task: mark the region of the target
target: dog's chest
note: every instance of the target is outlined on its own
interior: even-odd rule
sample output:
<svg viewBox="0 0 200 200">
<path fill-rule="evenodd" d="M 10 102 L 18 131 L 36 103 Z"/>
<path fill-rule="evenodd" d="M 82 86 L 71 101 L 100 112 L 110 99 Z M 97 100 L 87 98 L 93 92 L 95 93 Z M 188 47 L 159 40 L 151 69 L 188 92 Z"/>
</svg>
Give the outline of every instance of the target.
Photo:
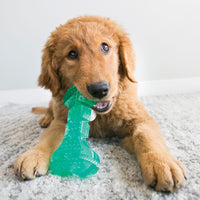
<svg viewBox="0 0 200 200">
<path fill-rule="evenodd" d="M 98 137 L 96 138 L 103 137 L 111 137 L 115 136 L 124 137 L 126 134 L 126 132 L 124 128 L 124 120 L 119 118 L 116 118 L 116 116 L 108 115 L 103 115 L 99 116 L 99 114 L 96 119 L 92 122 L 90 124 L 90 136 L 93 137 Z"/>
<path fill-rule="evenodd" d="M 96 119 L 92 122 L 89 124 L 91 125 L 90 132 L 90 136 L 95 137 L 111 137 L 115 136 L 122 137 L 133 134 L 134 128 L 134 118 L 135 118 L 133 110 L 129 104 L 125 104 L 122 102 L 117 102 L 112 110 L 112 111 L 107 114 L 103 115 L 97 115 Z"/>
</svg>

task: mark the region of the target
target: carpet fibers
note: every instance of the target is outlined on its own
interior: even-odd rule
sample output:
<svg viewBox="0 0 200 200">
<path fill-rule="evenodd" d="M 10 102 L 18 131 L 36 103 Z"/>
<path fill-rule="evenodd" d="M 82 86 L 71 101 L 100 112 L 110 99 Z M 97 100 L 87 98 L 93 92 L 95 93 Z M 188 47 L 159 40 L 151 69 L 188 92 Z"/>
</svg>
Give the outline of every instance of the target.
<svg viewBox="0 0 200 200">
<path fill-rule="evenodd" d="M 125 150 L 120 147 L 120 141 L 118 138 L 106 139 L 89 139 L 88 142 L 91 148 L 99 154 L 101 161 L 100 168 L 97 174 L 88 179 L 62 178 L 49 174 L 31 181 L 22 182 L 13 174 L 13 164 L 16 158 L 22 153 L 37 143 L 43 131 L 43 130 L 36 121 L 42 116 L 30 113 L 32 105 L 19 105 L 11 104 L 0 108 L 0 200 L 5 200 L 9 199 L 18 200 L 65 200 L 63 199 L 76 200 L 86 199 L 93 200 L 106 200 L 135 199 L 142 200 L 146 199 L 159 200 L 165 199 L 168 200 L 187 200 L 185 199 L 195 200 L 200 199 L 200 93 L 194 93 L 192 94 L 187 94 L 164 96 L 141 97 L 141 99 L 150 113 L 155 117 L 161 128 L 165 140 L 173 155 L 180 160 L 185 167 L 188 173 L 188 179 L 186 187 L 172 194 L 159 193 L 145 186 L 141 174 L 140 170 L 133 155 L 128 154 Z"/>
</svg>

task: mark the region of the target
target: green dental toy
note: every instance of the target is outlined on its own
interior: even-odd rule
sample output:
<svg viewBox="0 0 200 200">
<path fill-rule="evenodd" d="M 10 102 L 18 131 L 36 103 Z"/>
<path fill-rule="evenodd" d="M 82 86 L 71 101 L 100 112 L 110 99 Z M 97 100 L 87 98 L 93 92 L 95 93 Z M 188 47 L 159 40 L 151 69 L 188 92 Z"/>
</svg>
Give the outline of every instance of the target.
<svg viewBox="0 0 200 200">
<path fill-rule="evenodd" d="M 66 125 L 64 138 L 62 142 L 58 148 L 53 154 L 51 158 L 50 165 L 50 172 L 53 174 L 58 175 L 63 177 L 68 176 L 76 175 L 82 178 L 86 178 L 91 176 L 95 174 L 98 170 L 98 164 L 100 164 L 100 160 L 98 154 L 91 150 L 86 140 L 85 139 L 89 137 L 89 124 L 87 123 L 91 121 L 91 115 L 92 111 L 90 108 L 97 102 L 92 100 L 87 99 L 79 92 L 75 86 L 71 86 L 68 90 L 64 96 L 63 101 L 64 105 L 68 106 L 69 109 L 68 114 L 67 125 Z"/>
</svg>

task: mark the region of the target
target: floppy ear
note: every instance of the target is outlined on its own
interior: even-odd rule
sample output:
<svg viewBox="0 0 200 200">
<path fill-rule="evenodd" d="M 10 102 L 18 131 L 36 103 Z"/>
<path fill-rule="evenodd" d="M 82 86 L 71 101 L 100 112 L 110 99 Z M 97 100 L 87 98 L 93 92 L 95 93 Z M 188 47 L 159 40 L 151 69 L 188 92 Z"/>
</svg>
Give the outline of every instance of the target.
<svg viewBox="0 0 200 200">
<path fill-rule="evenodd" d="M 131 42 L 127 35 L 125 33 L 121 33 L 123 34 L 119 35 L 119 42 L 120 42 L 119 46 L 119 50 L 120 66 L 120 72 L 123 76 L 127 76 L 130 81 L 136 83 L 137 83 L 133 75 L 133 73 L 135 69 L 134 57 L 134 53 L 133 51 Z"/>
<path fill-rule="evenodd" d="M 51 90 L 54 97 L 58 92 L 60 87 L 60 83 L 53 61 L 54 57 L 55 45 L 54 38 L 50 38 L 47 42 L 44 49 L 43 50 L 42 62 L 41 69 L 41 73 L 38 79 L 38 84 L 41 86 Z"/>
</svg>

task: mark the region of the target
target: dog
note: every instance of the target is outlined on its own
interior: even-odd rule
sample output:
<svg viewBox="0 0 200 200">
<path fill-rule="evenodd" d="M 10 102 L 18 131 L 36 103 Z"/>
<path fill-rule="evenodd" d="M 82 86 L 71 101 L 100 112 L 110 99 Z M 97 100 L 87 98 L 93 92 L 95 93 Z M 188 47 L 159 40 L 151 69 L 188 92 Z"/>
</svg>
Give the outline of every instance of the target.
<svg viewBox="0 0 200 200">
<path fill-rule="evenodd" d="M 48 109 L 42 108 L 33 108 L 33 112 L 38 113 L 46 112 L 44 116 L 39 122 L 42 127 L 47 127 L 40 139 L 38 144 L 19 156 L 15 162 L 14 169 L 17 176 L 24 180 L 29 179 L 33 179 L 38 176 L 45 175 L 48 171 L 50 159 L 53 153 L 60 144 L 64 136 L 68 110 L 62 103 L 63 96 L 70 87 L 75 85 L 78 89 L 86 98 L 99 101 L 91 108 L 96 112 L 97 116 L 95 120 L 90 123 L 90 137 L 108 137 L 117 136 L 122 138 L 122 146 L 130 153 L 134 154 L 138 162 L 145 183 L 149 186 L 155 188 L 155 191 L 172 192 L 186 185 L 186 171 L 179 161 L 174 158 L 166 146 L 158 125 L 145 109 L 143 105 L 137 98 L 137 83 L 133 75 L 135 67 L 135 58 L 131 42 L 127 34 L 121 26 L 107 18 L 92 16 L 82 16 L 69 20 L 66 24 L 61 25 L 52 32 L 43 50 L 41 73 L 38 80 L 39 85 L 51 91 L 53 96 Z"/>
</svg>

